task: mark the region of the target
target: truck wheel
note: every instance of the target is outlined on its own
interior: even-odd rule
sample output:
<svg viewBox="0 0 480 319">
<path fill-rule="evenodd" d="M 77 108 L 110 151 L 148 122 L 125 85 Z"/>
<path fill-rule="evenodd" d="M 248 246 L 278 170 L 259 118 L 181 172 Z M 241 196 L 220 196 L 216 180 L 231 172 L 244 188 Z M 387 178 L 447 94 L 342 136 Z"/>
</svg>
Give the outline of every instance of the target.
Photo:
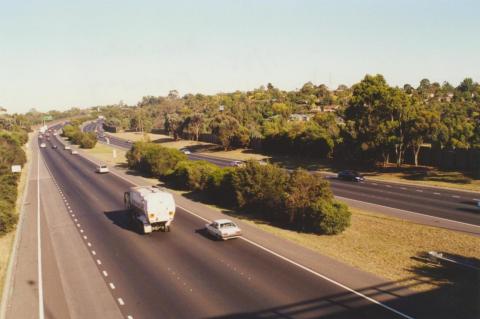
<svg viewBox="0 0 480 319">
<path fill-rule="evenodd" d="M 165 232 L 170 232 L 171 231 L 171 227 L 169 226 L 165 226 Z"/>
</svg>

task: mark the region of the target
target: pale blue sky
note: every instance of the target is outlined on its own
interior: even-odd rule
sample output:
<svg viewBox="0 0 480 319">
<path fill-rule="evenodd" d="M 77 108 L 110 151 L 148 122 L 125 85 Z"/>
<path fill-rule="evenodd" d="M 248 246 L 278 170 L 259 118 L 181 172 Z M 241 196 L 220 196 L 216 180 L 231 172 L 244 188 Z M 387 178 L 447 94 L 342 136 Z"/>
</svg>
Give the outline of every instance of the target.
<svg viewBox="0 0 480 319">
<path fill-rule="evenodd" d="M 132 105 L 146 95 L 164 95 L 172 88 L 182 93 L 211 93 L 251 89 L 270 82 L 283 89 L 294 89 L 309 81 L 334 87 L 341 83 L 350 85 L 358 81 L 367 73 L 383 73 L 391 85 L 416 84 L 424 77 L 440 82 L 447 80 L 456 86 L 465 76 L 480 81 L 480 1 L 384 1 L 281 1 L 277 0 L 237 1 L 164 1 L 146 0 L 128 1 L 74 0 L 15 1 L 0 0 L 0 105 L 12 112 L 24 112 L 33 107 L 43 110 L 111 104 L 122 100 Z"/>
</svg>

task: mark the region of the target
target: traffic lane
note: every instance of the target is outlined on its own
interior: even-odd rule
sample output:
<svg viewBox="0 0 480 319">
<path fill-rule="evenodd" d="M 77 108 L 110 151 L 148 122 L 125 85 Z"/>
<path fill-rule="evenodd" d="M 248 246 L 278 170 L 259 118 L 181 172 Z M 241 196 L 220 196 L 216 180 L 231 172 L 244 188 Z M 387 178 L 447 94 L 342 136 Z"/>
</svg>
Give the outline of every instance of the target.
<svg viewBox="0 0 480 319">
<path fill-rule="evenodd" d="M 346 181 L 330 178 L 328 179 L 331 186 L 344 187 L 351 189 L 357 189 L 364 192 L 375 192 L 394 197 L 401 196 L 416 201 L 421 201 L 430 203 L 432 205 L 437 205 L 441 207 L 448 207 L 452 209 L 459 208 L 464 208 L 458 210 L 465 211 L 470 206 L 475 205 L 474 199 L 467 196 L 463 198 L 450 196 L 440 193 L 434 192 L 430 190 L 429 191 L 425 191 L 415 188 L 407 188 L 403 186 L 387 184 L 388 186 L 381 185 L 364 182 L 356 182 Z"/>
<path fill-rule="evenodd" d="M 425 186 L 417 185 L 410 185 L 398 183 L 372 180 L 366 179 L 365 181 L 358 183 L 365 185 L 393 190 L 397 192 L 406 192 L 420 194 L 424 193 L 427 196 L 435 195 L 436 199 L 447 198 L 451 201 L 462 203 L 469 202 L 475 202 L 480 199 L 480 193 L 471 191 L 465 191 L 442 188 L 437 188 Z"/>
<path fill-rule="evenodd" d="M 195 289 L 202 291 L 201 295 L 207 294 L 216 305 L 225 305 L 221 310 L 228 313 L 248 310 L 254 311 L 270 307 L 276 307 L 306 300 L 317 300 L 319 309 L 322 314 L 334 312 L 344 312 L 352 304 L 361 305 L 369 310 L 368 317 L 378 317 L 378 311 L 382 312 L 380 317 L 386 316 L 383 309 L 370 308 L 370 304 L 331 284 L 317 278 L 271 255 L 265 253 L 242 241 L 237 241 L 225 243 L 217 243 L 194 231 L 204 228 L 203 222 L 197 218 L 180 211 L 174 223 L 174 231 L 166 236 L 162 233 L 156 233 L 151 237 L 158 240 L 152 243 L 152 251 L 162 251 L 158 258 L 167 258 L 172 264 L 171 269 L 176 269 L 187 282 Z M 106 187 L 102 185 L 98 190 L 90 189 L 100 183 L 92 180 L 93 184 L 86 188 L 100 194 Z M 123 194 L 123 190 L 129 185 L 124 182 L 117 191 L 110 195 L 118 198 L 117 193 Z M 326 301 L 334 296 L 342 299 L 343 304 L 338 300 L 332 303 Z M 254 280 L 248 280 L 247 274 L 253 274 Z M 114 188 L 111 181 L 106 189 L 110 190 Z M 356 317 L 361 317 L 361 314 L 354 311 Z M 102 175 L 106 179 L 113 175 Z M 85 175 L 92 171 L 89 167 Z M 104 202 L 101 200 L 93 200 L 92 202 Z M 224 244 L 231 244 L 228 246 L 218 246 Z M 231 268 L 225 263 L 232 264 Z M 198 278 L 204 279 L 198 282 Z M 148 242 L 142 245 L 147 246 Z"/>
<path fill-rule="evenodd" d="M 117 318 L 122 315 L 117 305 L 91 257 L 83 242 L 84 240 L 77 232 L 76 227 L 67 210 L 67 204 L 61 196 L 53 179 L 42 160 L 42 169 L 49 178 L 45 179 L 41 183 L 42 221 L 46 224 L 42 228 L 42 235 L 50 240 L 42 242 L 50 243 L 52 255 L 43 254 L 44 268 L 45 306 L 47 317 L 56 318 L 99 318 Z M 53 284 L 57 276 L 52 275 L 53 269 L 58 269 L 61 286 Z M 66 302 L 63 313 L 61 311 L 65 299 Z"/>
<path fill-rule="evenodd" d="M 435 217 L 443 218 L 458 222 L 466 223 L 478 226 L 480 225 L 480 215 L 473 213 L 475 208 L 473 205 L 463 204 L 441 200 L 435 200 L 424 197 L 415 197 L 409 194 L 396 193 L 392 192 L 381 191 L 375 188 L 369 188 L 359 189 L 360 186 L 346 182 L 333 182 L 331 186 L 334 195 L 357 200 L 393 208 L 395 208 Z"/>
<path fill-rule="evenodd" d="M 61 154 L 56 154 L 52 151 L 45 155 L 46 160 L 60 187 L 67 198 L 84 235 L 88 238 L 87 246 L 100 273 L 106 272 L 107 276 L 104 275 L 105 284 L 110 287 L 111 282 L 115 288 L 111 292 L 117 302 L 120 297 L 122 301 L 121 310 L 125 318 L 129 315 L 142 318 L 154 318 L 160 315 L 166 318 L 189 318 L 200 310 L 192 303 L 187 303 L 178 282 L 171 277 L 164 273 L 163 258 L 156 260 L 152 260 L 153 253 L 159 247 L 153 247 L 147 251 L 143 242 L 138 240 L 139 235 L 135 233 L 116 226 L 113 221 L 118 214 L 124 215 L 122 205 L 118 205 L 118 201 L 123 197 L 123 191 L 113 199 L 104 195 L 105 189 L 94 184 L 88 176 L 88 172 L 83 171 L 73 164 L 71 159 L 66 159 Z"/>
</svg>

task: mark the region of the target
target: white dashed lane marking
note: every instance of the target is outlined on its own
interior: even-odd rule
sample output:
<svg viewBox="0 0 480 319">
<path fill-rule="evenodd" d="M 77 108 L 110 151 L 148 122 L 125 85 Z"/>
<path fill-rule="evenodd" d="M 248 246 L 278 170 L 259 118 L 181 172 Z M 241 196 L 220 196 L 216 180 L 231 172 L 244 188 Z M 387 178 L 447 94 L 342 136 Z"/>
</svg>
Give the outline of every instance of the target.
<svg viewBox="0 0 480 319">
<path fill-rule="evenodd" d="M 440 195 L 440 193 L 436 192 L 432 193 L 435 195 Z"/>
<path fill-rule="evenodd" d="M 456 195 L 452 195 L 453 198 L 460 198 L 460 196 Z"/>
<path fill-rule="evenodd" d="M 108 277 L 108 275 L 107 271 L 103 270 L 102 273 L 105 277 Z"/>
<path fill-rule="evenodd" d="M 97 259 L 96 261 L 98 265 L 101 265 L 102 263 L 100 259 Z"/>
<path fill-rule="evenodd" d="M 114 284 L 110 282 L 109 285 L 112 290 L 116 289 L 115 288 L 115 285 Z"/>
<path fill-rule="evenodd" d="M 123 306 L 124 304 L 124 302 L 122 298 L 118 298 L 117 300 L 119 304 Z"/>
<path fill-rule="evenodd" d="M 418 192 L 423 192 L 423 190 L 417 189 L 415 190 Z"/>
</svg>

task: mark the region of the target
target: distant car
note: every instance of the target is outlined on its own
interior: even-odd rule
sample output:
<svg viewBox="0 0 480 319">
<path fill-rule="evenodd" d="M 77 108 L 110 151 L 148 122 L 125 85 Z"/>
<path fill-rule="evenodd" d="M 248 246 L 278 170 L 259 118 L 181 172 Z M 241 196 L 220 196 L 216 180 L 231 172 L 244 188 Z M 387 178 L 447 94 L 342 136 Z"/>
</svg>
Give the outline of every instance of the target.
<svg viewBox="0 0 480 319">
<path fill-rule="evenodd" d="M 71 150 L 71 154 L 73 155 L 77 155 L 78 153 L 78 151 L 76 150 Z"/>
<path fill-rule="evenodd" d="M 337 178 L 341 180 L 353 181 L 358 182 L 366 180 L 364 178 L 364 177 L 357 172 L 350 170 L 343 170 L 345 171 L 341 171 L 337 174 Z"/>
<path fill-rule="evenodd" d="M 206 224 L 205 227 L 208 233 L 215 238 L 224 240 L 238 237 L 242 234 L 241 230 L 235 223 L 230 220 L 226 219 L 218 219 L 209 224 Z"/>
<path fill-rule="evenodd" d="M 66 145 L 64 146 L 64 150 L 69 150 L 72 148 L 70 146 Z"/>
<path fill-rule="evenodd" d="M 43 135 L 39 135 L 39 138 L 42 139 L 43 139 Z"/>
<path fill-rule="evenodd" d="M 230 162 L 230 166 L 237 167 L 243 167 L 245 164 L 245 162 L 237 160 L 233 160 L 235 161 Z"/>
<path fill-rule="evenodd" d="M 52 145 L 52 149 L 57 149 L 57 145 Z"/>
<path fill-rule="evenodd" d="M 108 167 L 105 165 L 99 165 L 96 170 L 97 173 L 108 173 L 109 171 Z"/>
<path fill-rule="evenodd" d="M 191 153 L 188 149 L 184 148 L 180 149 L 181 152 L 187 155 L 191 154 Z"/>
<path fill-rule="evenodd" d="M 45 143 L 41 143 L 40 146 L 41 148 L 45 148 L 46 146 L 46 144 Z"/>
</svg>

